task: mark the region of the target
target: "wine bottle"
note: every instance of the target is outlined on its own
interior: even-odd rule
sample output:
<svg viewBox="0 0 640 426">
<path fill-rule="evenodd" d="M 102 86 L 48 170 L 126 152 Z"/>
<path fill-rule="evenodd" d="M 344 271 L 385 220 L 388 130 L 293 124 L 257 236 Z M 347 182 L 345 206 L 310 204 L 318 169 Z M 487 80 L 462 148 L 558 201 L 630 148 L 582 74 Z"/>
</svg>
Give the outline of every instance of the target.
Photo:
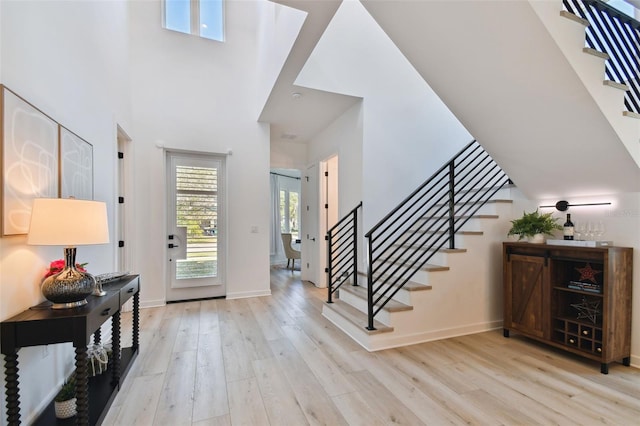
<svg viewBox="0 0 640 426">
<path fill-rule="evenodd" d="M 565 223 L 563 227 L 564 237 L 565 240 L 573 240 L 574 238 L 574 225 L 572 221 L 571 220 L 571 215 L 567 213 L 567 218 Z"/>
</svg>

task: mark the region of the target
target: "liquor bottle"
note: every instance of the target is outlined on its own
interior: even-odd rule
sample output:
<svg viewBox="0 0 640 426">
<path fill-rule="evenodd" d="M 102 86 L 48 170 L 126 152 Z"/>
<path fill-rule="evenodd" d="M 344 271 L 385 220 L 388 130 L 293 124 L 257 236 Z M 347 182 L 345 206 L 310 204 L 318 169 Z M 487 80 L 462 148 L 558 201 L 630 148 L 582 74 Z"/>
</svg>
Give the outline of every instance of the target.
<svg viewBox="0 0 640 426">
<path fill-rule="evenodd" d="M 571 220 L 571 215 L 567 213 L 567 218 L 565 223 L 563 227 L 564 237 L 565 240 L 573 240 L 574 238 L 574 225 L 572 221 Z"/>
</svg>

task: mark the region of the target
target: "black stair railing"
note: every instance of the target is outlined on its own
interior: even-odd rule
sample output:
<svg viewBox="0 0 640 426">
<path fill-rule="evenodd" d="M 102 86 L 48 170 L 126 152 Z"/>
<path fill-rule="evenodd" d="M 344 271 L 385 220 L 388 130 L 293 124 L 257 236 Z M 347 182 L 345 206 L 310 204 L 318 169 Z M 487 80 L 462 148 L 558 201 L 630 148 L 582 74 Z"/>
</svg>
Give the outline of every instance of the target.
<svg viewBox="0 0 640 426">
<path fill-rule="evenodd" d="M 367 240 L 368 330 L 374 330 L 374 318 L 403 286 L 443 247 L 455 248 L 455 235 L 469 219 L 501 189 L 510 182 L 509 178 L 476 141 L 472 141 L 371 229 L 365 236 Z"/>
<path fill-rule="evenodd" d="M 605 64 L 605 73 L 609 80 L 626 85 L 628 89 L 625 96 L 624 102 L 628 111 L 640 114 L 640 22 L 599 0 L 562 0 L 567 11 L 586 20 L 590 23 L 586 30 L 586 43 L 588 47 L 608 54 L 609 58 Z"/>
<path fill-rule="evenodd" d="M 362 201 L 358 205 L 332 227 L 328 231 L 325 237 L 327 244 L 327 267 L 325 271 L 327 273 L 328 297 L 327 303 L 333 303 L 333 296 L 345 282 L 351 281 L 353 285 L 357 285 L 358 281 L 357 261 L 358 259 L 358 214 L 362 207 Z"/>
</svg>

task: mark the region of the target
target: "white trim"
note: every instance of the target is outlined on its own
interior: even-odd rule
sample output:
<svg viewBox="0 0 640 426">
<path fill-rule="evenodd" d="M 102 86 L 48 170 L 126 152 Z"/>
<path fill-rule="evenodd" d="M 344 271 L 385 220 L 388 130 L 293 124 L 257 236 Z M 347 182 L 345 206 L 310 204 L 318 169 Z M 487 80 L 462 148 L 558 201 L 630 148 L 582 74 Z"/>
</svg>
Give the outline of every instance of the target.
<svg viewBox="0 0 640 426">
<path fill-rule="evenodd" d="M 396 331 L 382 333 L 369 335 L 365 329 L 365 324 L 359 327 L 344 318 L 338 313 L 332 309 L 323 308 L 322 315 L 349 336 L 367 351 L 371 352 L 439 340 L 484 332 L 502 328 L 503 322 L 502 320 L 491 321 L 444 329 L 427 331 L 412 334 L 398 335 Z"/>
<path fill-rule="evenodd" d="M 140 301 L 140 308 L 143 309 L 149 308 L 162 307 L 166 306 L 166 301 L 163 299 L 155 299 L 157 300 Z"/>
<path fill-rule="evenodd" d="M 263 290 L 259 291 L 251 291 L 237 292 L 227 293 L 226 298 L 228 300 L 235 299 L 239 299 L 255 297 L 270 296 L 272 295 L 271 290 Z"/>
</svg>

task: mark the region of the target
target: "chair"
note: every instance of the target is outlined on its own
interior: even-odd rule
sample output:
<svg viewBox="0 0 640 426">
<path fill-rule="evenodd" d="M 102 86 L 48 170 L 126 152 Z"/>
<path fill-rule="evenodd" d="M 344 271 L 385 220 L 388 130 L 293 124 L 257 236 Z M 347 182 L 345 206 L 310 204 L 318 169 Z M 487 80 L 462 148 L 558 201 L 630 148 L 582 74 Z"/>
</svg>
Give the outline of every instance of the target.
<svg viewBox="0 0 640 426">
<path fill-rule="evenodd" d="M 292 240 L 292 235 L 289 233 L 282 233 L 281 236 L 286 257 L 287 257 L 287 268 L 289 268 L 289 264 L 291 260 L 291 270 L 294 270 L 295 264 L 295 259 L 301 259 L 301 252 L 292 248 L 291 244 Z"/>
</svg>

